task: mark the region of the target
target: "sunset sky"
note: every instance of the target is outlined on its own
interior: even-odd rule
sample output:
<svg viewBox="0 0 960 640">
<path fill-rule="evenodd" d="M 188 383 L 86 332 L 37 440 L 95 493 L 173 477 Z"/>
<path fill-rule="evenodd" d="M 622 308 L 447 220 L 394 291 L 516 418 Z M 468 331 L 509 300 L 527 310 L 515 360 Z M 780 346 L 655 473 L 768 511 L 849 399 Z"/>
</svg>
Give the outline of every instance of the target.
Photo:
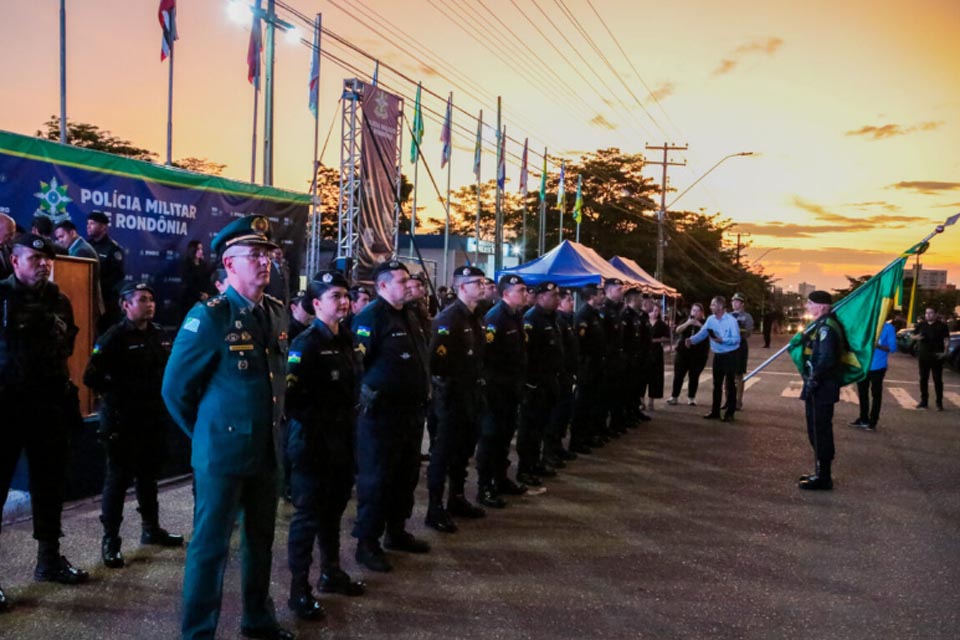
<svg viewBox="0 0 960 640">
<path fill-rule="evenodd" d="M 752 150 L 756 156 L 728 159 L 673 207 L 723 213 L 752 244 L 746 255 L 761 262 L 788 289 L 801 280 L 832 288 L 844 284 L 843 276 L 873 273 L 960 208 L 960 2 L 956 0 L 807 0 L 755 0 L 647 2 L 620 0 L 286 0 L 305 15 L 322 12 L 325 27 L 443 96 L 453 90 L 455 104 L 492 122 L 500 95 L 512 153 L 519 156 L 525 136 L 537 151 L 573 160 L 586 151 L 614 145 L 628 152 L 643 152 L 645 144 L 689 144 L 689 151 L 670 156 L 689 165 L 671 169 L 670 186 L 679 194 L 726 154 Z M 162 154 L 165 145 L 167 63 L 161 63 L 157 0 L 68 0 L 68 118 L 93 123 Z M 174 157 L 196 156 L 227 164 L 226 177 L 249 179 L 253 93 L 245 75 L 249 25 L 228 20 L 228 0 L 179 0 L 174 103 Z M 0 128 L 30 135 L 58 108 L 58 1 L 5 2 L 0 37 L 4 63 L 0 68 Z M 314 121 L 306 105 L 310 49 L 277 37 L 275 185 L 303 192 L 309 184 Z M 324 164 L 338 164 L 340 122 L 336 110 L 343 79 L 356 75 L 323 60 L 320 111 L 321 142 L 336 118 Z M 959 224 L 938 238 L 923 261 L 930 268 L 949 269 L 949 282 L 960 283 L 960 228 Z M 453 188 L 471 181 L 473 134 L 454 129 Z M 439 124 L 428 116 L 423 153 L 441 185 Z M 415 86 L 381 67 L 381 83 L 409 98 L 406 113 L 411 116 Z M 329 39 L 322 46 L 370 75 L 373 63 Z M 434 216 L 441 211 L 429 181 L 420 181 L 419 202 Z M 494 176 L 493 129 L 487 129 L 484 175 Z M 516 189 L 519 162 L 507 163 L 511 188 Z M 454 121 L 475 132 L 476 122 L 458 113 Z M 443 101 L 426 96 L 425 106 L 442 113 Z M 531 187 L 539 173 L 540 159 L 530 159 Z M 647 168 L 659 184 L 659 167 Z"/>
</svg>

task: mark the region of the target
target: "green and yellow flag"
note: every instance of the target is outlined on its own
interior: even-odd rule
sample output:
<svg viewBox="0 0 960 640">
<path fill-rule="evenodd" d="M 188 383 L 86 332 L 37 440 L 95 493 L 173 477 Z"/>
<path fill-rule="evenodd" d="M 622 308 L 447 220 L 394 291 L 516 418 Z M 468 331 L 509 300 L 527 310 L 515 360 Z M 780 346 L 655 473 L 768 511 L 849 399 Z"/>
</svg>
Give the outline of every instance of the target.
<svg viewBox="0 0 960 640">
<path fill-rule="evenodd" d="M 904 264 L 908 258 L 923 252 L 927 248 L 927 243 L 920 243 L 904 252 L 892 263 L 846 297 L 834 304 L 833 311 L 843 328 L 846 336 L 847 348 L 842 355 L 843 369 L 841 384 L 846 385 L 864 379 L 868 373 L 875 345 L 890 310 L 901 303 Z M 803 335 L 810 330 L 812 324 L 794 336 L 788 347 L 789 354 L 802 375 L 810 352 L 803 348 Z"/>
<path fill-rule="evenodd" d="M 421 94 L 422 84 L 418 84 L 416 95 L 414 115 L 412 125 L 412 136 L 410 152 L 410 163 L 417 163 L 419 156 L 419 148 L 422 142 L 424 131 L 424 124 L 421 106 Z"/>
<path fill-rule="evenodd" d="M 578 181 L 575 202 L 573 210 L 573 218 L 576 224 L 580 224 L 582 220 L 583 197 L 582 196 L 582 175 L 578 175 Z"/>
</svg>

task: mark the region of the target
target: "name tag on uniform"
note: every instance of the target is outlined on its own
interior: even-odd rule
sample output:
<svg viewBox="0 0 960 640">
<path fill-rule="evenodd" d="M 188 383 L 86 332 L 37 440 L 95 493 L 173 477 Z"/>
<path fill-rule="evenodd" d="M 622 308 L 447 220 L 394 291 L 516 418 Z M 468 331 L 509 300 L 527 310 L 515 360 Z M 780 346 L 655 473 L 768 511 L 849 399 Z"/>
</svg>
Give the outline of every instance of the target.
<svg viewBox="0 0 960 640">
<path fill-rule="evenodd" d="M 241 351 L 248 351 L 254 349 L 254 345 L 250 344 L 238 344 L 236 345 L 230 345 L 228 349 L 232 352 Z"/>
</svg>

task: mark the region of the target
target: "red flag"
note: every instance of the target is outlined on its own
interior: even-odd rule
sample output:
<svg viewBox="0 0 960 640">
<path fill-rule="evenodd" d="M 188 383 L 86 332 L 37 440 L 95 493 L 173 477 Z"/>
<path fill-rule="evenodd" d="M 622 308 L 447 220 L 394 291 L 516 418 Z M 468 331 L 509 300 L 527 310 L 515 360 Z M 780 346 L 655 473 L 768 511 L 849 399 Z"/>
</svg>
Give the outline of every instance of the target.
<svg viewBox="0 0 960 640">
<path fill-rule="evenodd" d="M 253 20 L 247 54 L 248 74 L 248 80 L 255 88 L 259 89 L 259 83 L 261 72 L 261 53 L 263 48 L 262 44 L 261 23 L 259 15 L 256 15 Z"/>
<path fill-rule="evenodd" d="M 174 41 L 178 39 L 178 35 L 176 25 L 176 0 L 160 0 L 158 12 L 158 17 L 162 30 L 162 39 L 161 62 L 171 55 Z"/>
</svg>

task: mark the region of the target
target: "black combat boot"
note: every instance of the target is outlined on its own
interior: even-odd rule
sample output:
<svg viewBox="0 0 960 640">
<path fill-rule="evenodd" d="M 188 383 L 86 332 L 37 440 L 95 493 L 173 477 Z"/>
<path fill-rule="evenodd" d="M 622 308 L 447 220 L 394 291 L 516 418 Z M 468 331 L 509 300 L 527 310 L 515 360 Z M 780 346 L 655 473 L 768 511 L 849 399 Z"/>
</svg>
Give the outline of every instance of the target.
<svg viewBox="0 0 960 640">
<path fill-rule="evenodd" d="M 447 505 L 447 510 L 450 514 L 461 517 L 473 519 L 482 518 L 486 516 L 485 510 L 471 503 L 467 500 L 462 492 L 450 496 Z"/>
<path fill-rule="evenodd" d="M 491 482 L 480 487 L 477 497 L 477 502 L 487 507 L 498 509 L 506 508 L 507 502 L 499 495 L 495 484 Z"/>
<path fill-rule="evenodd" d="M 393 567 L 387 559 L 382 548 L 377 540 L 359 539 L 357 545 L 355 556 L 356 561 L 360 564 L 375 572 L 391 572 Z"/>
<path fill-rule="evenodd" d="M 300 620 L 313 621 L 322 620 L 325 616 L 325 612 L 322 606 L 316 599 L 311 591 L 308 575 L 304 574 L 292 576 L 288 606 Z"/>
<path fill-rule="evenodd" d="M 349 596 L 362 596 L 365 592 L 365 583 L 362 581 L 355 581 L 344 571 L 338 566 L 329 566 L 323 568 L 317 585 L 320 591 L 326 593 L 336 593 Z"/>
<path fill-rule="evenodd" d="M 818 471 L 816 475 L 800 481 L 799 488 L 803 490 L 810 490 L 827 491 L 832 490 L 833 486 L 831 472 L 831 461 L 819 461 L 818 466 Z"/>
<path fill-rule="evenodd" d="M 70 585 L 82 584 L 89 579 L 89 574 L 85 571 L 76 568 L 63 556 L 59 552 L 59 540 L 52 541 L 39 541 L 37 560 L 34 576 L 35 580 L 41 582 L 55 582 Z"/>
<path fill-rule="evenodd" d="M 157 524 L 149 524 L 144 523 L 142 530 L 141 539 L 141 544 L 146 545 L 153 545 L 167 547 L 183 547 L 184 539 L 182 535 L 172 534 L 162 528 Z"/>
<path fill-rule="evenodd" d="M 443 533 L 456 533 L 458 528 L 448 512 L 443 506 L 442 499 L 435 496 L 430 499 L 425 521 L 425 525 Z"/>
<path fill-rule="evenodd" d="M 102 539 L 101 550 L 102 561 L 107 568 L 122 568 L 125 564 L 124 558 L 121 552 L 121 544 L 122 540 L 117 532 L 106 532 Z"/>
</svg>

